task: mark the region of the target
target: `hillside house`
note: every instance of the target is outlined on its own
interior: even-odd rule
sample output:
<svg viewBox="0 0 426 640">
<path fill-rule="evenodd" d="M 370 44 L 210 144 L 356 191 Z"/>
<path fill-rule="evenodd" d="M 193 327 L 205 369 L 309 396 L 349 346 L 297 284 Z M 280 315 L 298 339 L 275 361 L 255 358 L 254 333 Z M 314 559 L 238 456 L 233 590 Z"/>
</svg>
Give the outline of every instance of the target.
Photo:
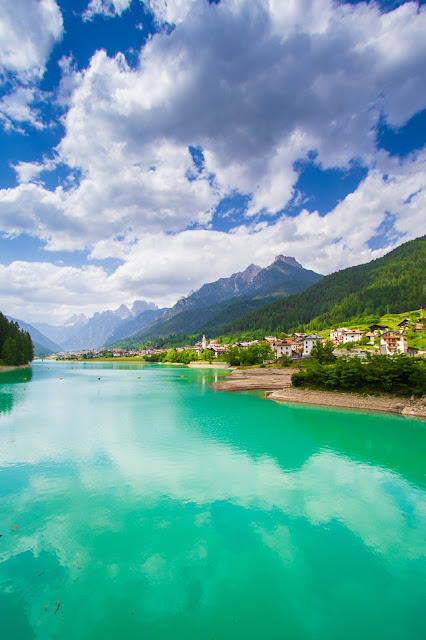
<svg viewBox="0 0 426 640">
<path fill-rule="evenodd" d="M 321 341 L 321 337 L 316 334 L 310 334 L 303 339 L 303 348 L 302 357 L 309 357 L 313 346 L 317 341 Z"/>
<path fill-rule="evenodd" d="M 343 342 L 344 334 L 349 329 L 341 327 L 343 328 L 333 329 L 330 332 L 330 340 L 336 344 L 342 342 Z"/>
<path fill-rule="evenodd" d="M 369 331 L 369 332 L 373 333 L 376 337 L 387 331 L 391 328 L 390 327 L 386 325 L 382 325 L 374 324 L 368 327 Z"/>
<path fill-rule="evenodd" d="M 402 330 L 403 329 L 409 329 L 411 324 L 410 320 L 408 318 L 404 318 L 397 326 Z"/>
<path fill-rule="evenodd" d="M 407 336 L 401 331 L 397 331 L 391 330 L 386 332 L 381 335 L 380 348 L 380 353 L 383 355 L 392 355 L 404 353 L 408 352 Z"/>
<path fill-rule="evenodd" d="M 360 330 L 346 330 L 344 333 L 343 338 L 343 342 L 344 344 L 350 342 L 360 341 L 362 338 L 364 334 L 364 332 Z"/>
<path fill-rule="evenodd" d="M 293 354 L 293 350 L 294 342 L 290 340 L 283 341 L 281 340 L 277 340 L 271 344 L 271 349 L 274 354 L 276 359 L 280 358 L 284 356 L 291 357 Z"/>
</svg>

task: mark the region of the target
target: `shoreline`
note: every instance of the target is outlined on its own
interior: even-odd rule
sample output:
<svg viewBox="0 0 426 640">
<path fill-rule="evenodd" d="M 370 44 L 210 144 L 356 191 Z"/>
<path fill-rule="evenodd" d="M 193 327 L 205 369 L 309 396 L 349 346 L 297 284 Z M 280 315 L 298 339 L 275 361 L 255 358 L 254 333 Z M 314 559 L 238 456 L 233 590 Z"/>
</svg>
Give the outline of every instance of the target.
<svg viewBox="0 0 426 640">
<path fill-rule="evenodd" d="M 204 369 L 219 369 L 234 370 L 226 362 L 208 363 L 210 362 L 195 361 L 188 364 L 176 362 L 177 363 L 167 362 L 153 362 L 147 361 L 142 357 L 134 357 L 132 358 L 94 358 L 78 360 L 63 360 L 44 358 L 37 358 L 34 360 L 41 362 L 54 361 L 52 362 L 75 363 L 81 363 L 83 364 L 92 363 L 113 362 L 117 364 L 151 364 L 169 366 L 175 366 Z"/>
<path fill-rule="evenodd" d="M 414 400 L 395 396 L 372 396 L 335 391 L 323 391 L 300 389 L 291 387 L 291 376 L 294 371 L 290 368 L 283 369 L 269 369 L 235 370 L 224 380 L 211 385 L 218 391 L 243 391 L 259 389 L 264 390 L 266 399 L 282 403 L 308 405 L 324 407 L 379 412 L 426 419 L 426 397 Z"/>
<path fill-rule="evenodd" d="M 297 404 L 367 411 L 387 413 L 419 418 L 426 419 L 426 399 L 414 400 L 393 396 L 366 396 L 355 393 L 351 393 L 309 390 L 298 389 L 289 387 L 285 389 L 266 392 L 267 399 L 286 404 Z"/>
<path fill-rule="evenodd" d="M 18 365 L 12 366 L 4 365 L 0 365 L 0 373 L 3 372 L 8 372 L 16 370 L 25 369 L 31 368 L 31 364 L 28 364 L 24 365 Z"/>
<path fill-rule="evenodd" d="M 212 363 L 206 362 L 197 362 L 195 361 L 190 363 L 186 366 L 190 368 L 211 369 L 219 369 L 233 371 L 234 369 L 227 364 L 229 363 L 223 362 Z"/>
</svg>

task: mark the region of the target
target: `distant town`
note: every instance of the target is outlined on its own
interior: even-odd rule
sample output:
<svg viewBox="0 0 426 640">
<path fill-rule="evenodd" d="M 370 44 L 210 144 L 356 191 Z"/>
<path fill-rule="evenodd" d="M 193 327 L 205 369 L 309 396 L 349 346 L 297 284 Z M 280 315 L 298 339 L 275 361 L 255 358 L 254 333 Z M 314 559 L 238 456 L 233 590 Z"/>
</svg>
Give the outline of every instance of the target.
<svg viewBox="0 0 426 640">
<path fill-rule="evenodd" d="M 265 336 L 263 340 L 242 341 L 229 344 L 221 344 L 215 339 L 207 340 L 205 336 L 194 344 L 175 348 L 176 353 L 193 352 L 198 359 L 202 358 L 226 361 L 226 357 L 230 348 L 248 349 L 253 345 L 269 345 L 271 357 L 276 360 L 310 358 L 313 346 L 318 342 L 325 344 L 332 342 L 334 356 L 366 357 L 367 353 L 374 353 L 382 355 L 394 355 L 405 354 L 409 356 L 425 355 L 424 347 L 418 349 L 408 346 L 407 331 L 423 332 L 424 328 L 423 315 L 423 310 L 420 310 L 420 315 L 415 322 L 405 317 L 398 325 L 398 329 L 393 329 L 387 325 L 375 324 L 370 325 L 367 330 L 342 327 L 329 330 L 329 335 L 325 337 L 314 333 L 294 333 L 286 338 L 279 339 L 275 336 Z M 170 348 L 156 348 L 147 346 L 143 348 L 124 348 L 116 347 L 60 352 L 51 356 L 60 360 L 81 359 L 85 360 L 109 357 L 114 358 L 150 358 L 157 356 L 163 356 L 169 352 Z"/>
</svg>

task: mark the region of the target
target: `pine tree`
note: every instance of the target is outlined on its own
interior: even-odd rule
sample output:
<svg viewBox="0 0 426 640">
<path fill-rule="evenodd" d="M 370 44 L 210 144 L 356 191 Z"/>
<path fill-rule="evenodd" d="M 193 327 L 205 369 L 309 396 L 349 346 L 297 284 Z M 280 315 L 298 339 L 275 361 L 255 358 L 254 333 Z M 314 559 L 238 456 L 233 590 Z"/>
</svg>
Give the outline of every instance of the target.
<svg viewBox="0 0 426 640">
<path fill-rule="evenodd" d="M 1 353 L 1 357 L 7 366 L 16 365 L 16 347 L 15 342 L 12 337 L 8 337 L 5 341 L 2 348 Z"/>
</svg>

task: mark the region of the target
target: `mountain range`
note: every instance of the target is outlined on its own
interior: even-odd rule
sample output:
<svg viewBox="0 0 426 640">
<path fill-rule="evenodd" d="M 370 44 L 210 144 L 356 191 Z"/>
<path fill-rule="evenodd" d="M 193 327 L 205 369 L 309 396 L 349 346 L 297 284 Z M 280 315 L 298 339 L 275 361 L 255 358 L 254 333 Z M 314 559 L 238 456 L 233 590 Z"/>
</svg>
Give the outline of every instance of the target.
<svg viewBox="0 0 426 640">
<path fill-rule="evenodd" d="M 154 303 L 141 300 L 136 300 L 130 309 L 122 303 L 117 309 L 97 312 L 89 319 L 82 314 L 72 317 L 61 326 L 51 325 L 47 323 L 33 323 L 34 327 L 46 336 L 60 345 L 59 351 L 78 350 L 103 347 L 111 342 L 113 336 L 120 326 L 125 326 L 130 323 L 129 333 L 136 328 L 140 328 L 162 313 Z"/>
<path fill-rule="evenodd" d="M 303 290 L 321 280 L 323 276 L 305 268 L 292 257 L 278 255 L 270 265 L 264 268 L 251 264 L 243 271 L 235 273 L 227 278 L 221 278 L 214 282 L 205 284 L 199 289 L 188 296 L 179 300 L 172 308 L 167 310 L 153 322 L 129 336 L 119 344 L 128 345 L 138 344 L 172 335 L 194 333 L 201 331 L 205 325 L 220 324 L 225 317 L 227 321 L 237 318 L 274 300 Z"/>
<path fill-rule="evenodd" d="M 406 242 L 384 256 L 365 264 L 347 268 L 326 276 L 319 282 L 303 292 L 276 301 L 237 319 L 225 322 L 220 327 L 214 326 L 203 328 L 211 331 L 213 335 L 228 335 L 243 332 L 260 330 L 265 333 L 290 332 L 303 327 L 307 330 L 319 330 L 361 317 L 381 316 L 387 313 L 399 314 L 424 306 L 426 299 L 426 235 L 414 240 Z"/>
<path fill-rule="evenodd" d="M 17 319 L 18 323 L 29 332 L 36 344 L 36 355 L 43 355 L 52 352 L 98 348 L 111 345 L 124 340 L 130 345 L 169 335 L 197 331 L 207 323 L 229 321 L 278 298 L 303 290 L 322 279 L 321 275 L 302 267 L 294 258 L 280 255 L 276 257 L 272 264 L 265 268 L 252 264 L 243 271 L 204 285 L 200 289 L 181 299 L 171 309 L 159 309 L 154 303 L 141 300 L 135 301 L 130 309 L 124 303 L 116 309 L 96 313 L 89 319 L 84 314 L 74 315 L 61 325 L 54 325 L 47 323 L 35 322 L 31 325 L 24 321 Z"/>
<path fill-rule="evenodd" d="M 62 351 L 98 348 L 119 338 L 123 334 L 117 333 L 119 326 L 130 327 L 124 330 L 124 335 L 142 327 L 163 312 L 154 303 L 141 300 L 136 300 L 130 309 L 123 304 L 115 310 L 109 310 L 102 312 L 96 312 L 91 318 L 87 318 L 84 314 L 74 315 L 61 325 L 53 325 L 48 323 L 36 322 L 30 324 L 20 319 L 12 318 L 19 323 L 20 327 L 29 332 L 33 340 L 36 355 L 40 356 Z"/>
<path fill-rule="evenodd" d="M 287 332 L 303 327 L 309 330 L 318 330 L 362 316 L 382 315 L 386 312 L 400 313 L 423 306 L 426 298 L 426 237 L 404 243 L 383 257 L 365 264 L 347 268 L 324 277 L 303 267 L 294 258 L 280 255 L 265 269 L 251 263 L 245 270 L 203 285 L 200 289 L 181 299 L 171 309 L 159 309 L 154 303 L 141 300 L 135 301 L 130 309 L 124 303 L 118 309 L 95 313 L 90 319 L 82 314 L 73 316 L 60 326 L 43 323 L 30 323 L 14 318 L 32 337 L 38 355 L 61 351 L 97 348 L 117 344 L 121 346 L 135 346 L 149 342 L 166 343 L 168 338 L 200 333 L 211 336 L 233 335 L 243 332 L 258 331 L 266 333 Z"/>
</svg>

